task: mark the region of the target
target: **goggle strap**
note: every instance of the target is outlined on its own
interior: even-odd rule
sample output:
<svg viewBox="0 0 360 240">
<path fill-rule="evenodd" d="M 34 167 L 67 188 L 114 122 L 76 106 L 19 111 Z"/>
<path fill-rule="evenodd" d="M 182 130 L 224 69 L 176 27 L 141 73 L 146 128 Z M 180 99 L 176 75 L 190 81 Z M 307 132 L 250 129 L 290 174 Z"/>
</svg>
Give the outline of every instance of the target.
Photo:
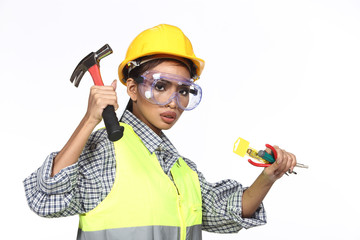
<svg viewBox="0 0 360 240">
<path fill-rule="evenodd" d="M 144 82 L 144 78 L 141 76 L 134 78 L 134 80 L 139 84 L 143 83 Z"/>
<path fill-rule="evenodd" d="M 196 96 L 198 94 L 198 90 L 196 89 L 190 89 L 189 92 L 194 95 Z"/>
</svg>

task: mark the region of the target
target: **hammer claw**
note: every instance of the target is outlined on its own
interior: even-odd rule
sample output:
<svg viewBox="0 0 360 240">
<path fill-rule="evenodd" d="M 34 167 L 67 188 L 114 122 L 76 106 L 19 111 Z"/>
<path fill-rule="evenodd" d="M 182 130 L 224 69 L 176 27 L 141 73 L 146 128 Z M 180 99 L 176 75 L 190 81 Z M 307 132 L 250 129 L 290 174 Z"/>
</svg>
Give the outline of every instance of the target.
<svg viewBox="0 0 360 240">
<path fill-rule="evenodd" d="M 81 67 L 77 67 L 72 74 L 70 79 L 71 83 L 74 83 L 77 88 L 78 86 L 82 76 L 84 75 L 84 71 Z"/>
<path fill-rule="evenodd" d="M 86 71 L 85 71 L 82 69 L 80 69 L 78 74 L 76 75 L 74 81 L 75 79 L 74 84 L 77 88 L 78 87 L 82 78 Z"/>
</svg>

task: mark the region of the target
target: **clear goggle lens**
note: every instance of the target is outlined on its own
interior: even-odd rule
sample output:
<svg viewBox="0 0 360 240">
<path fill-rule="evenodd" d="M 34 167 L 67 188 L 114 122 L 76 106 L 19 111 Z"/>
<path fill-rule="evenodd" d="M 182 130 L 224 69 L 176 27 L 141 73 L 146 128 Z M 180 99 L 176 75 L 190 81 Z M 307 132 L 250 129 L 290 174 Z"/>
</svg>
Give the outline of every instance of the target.
<svg viewBox="0 0 360 240">
<path fill-rule="evenodd" d="M 139 85 L 140 92 L 145 99 L 152 103 L 159 105 L 166 105 L 174 100 L 181 109 L 186 110 L 191 110 L 198 106 L 201 100 L 202 96 L 202 92 L 201 87 L 195 84 L 192 79 L 185 78 L 178 75 L 170 74 L 166 73 L 162 73 L 151 71 L 146 71 L 142 76 L 142 81 Z"/>
</svg>

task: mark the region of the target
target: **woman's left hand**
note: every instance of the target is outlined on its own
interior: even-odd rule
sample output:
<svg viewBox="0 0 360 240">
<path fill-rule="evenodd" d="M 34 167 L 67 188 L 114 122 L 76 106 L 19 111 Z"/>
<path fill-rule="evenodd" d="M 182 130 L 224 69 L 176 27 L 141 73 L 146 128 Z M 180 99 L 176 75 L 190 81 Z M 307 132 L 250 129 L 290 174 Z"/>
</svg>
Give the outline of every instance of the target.
<svg viewBox="0 0 360 240">
<path fill-rule="evenodd" d="M 270 166 L 264 169 L 264 173 L 267 177 L 270 182 L 274 182 L 280 178 L 287 172 L 291 173 L 297 162 L 296 160 L 296 156 L 293 154 L 282 149 L 281 149 L 277 146 L 273 146 L 277 153 L 277 158 L 275 162 Z M 271 150 L 268 148 L 265 150 L 270 154 L 271 154 Z"/>
</svg>

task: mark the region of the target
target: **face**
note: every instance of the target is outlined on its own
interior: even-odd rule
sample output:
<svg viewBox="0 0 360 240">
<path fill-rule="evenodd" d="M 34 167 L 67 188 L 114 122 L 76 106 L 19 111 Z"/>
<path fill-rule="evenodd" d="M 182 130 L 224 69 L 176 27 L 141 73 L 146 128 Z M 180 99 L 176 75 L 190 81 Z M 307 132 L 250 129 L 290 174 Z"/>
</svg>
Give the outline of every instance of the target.
<svg viewBox="0 0 360 240">
<path fill-rule="evenodd" d="M 161 130 L 166 130 L 171 128 L 177 121 L 180 117 L 183 112 L 183 110 L 177 105 L 175 97 L 169 103 L 162 106 L 152 103 L 148 101 L 142 96 L 140 92 L 137 83 L 131 78 L 127 80 L 127 91 L 133 102 L 133 114 L 142 121 L 150 127 L 153 131 L 159 135 L 161 132 Z M 149 70 L 164 73 L 174 74 L 184 78 L 190 78 L 190 74 L 187 68 L 177 62 L 173 61 L 165 61 L 158 65 L 154 68 Z"/>
</svg>

